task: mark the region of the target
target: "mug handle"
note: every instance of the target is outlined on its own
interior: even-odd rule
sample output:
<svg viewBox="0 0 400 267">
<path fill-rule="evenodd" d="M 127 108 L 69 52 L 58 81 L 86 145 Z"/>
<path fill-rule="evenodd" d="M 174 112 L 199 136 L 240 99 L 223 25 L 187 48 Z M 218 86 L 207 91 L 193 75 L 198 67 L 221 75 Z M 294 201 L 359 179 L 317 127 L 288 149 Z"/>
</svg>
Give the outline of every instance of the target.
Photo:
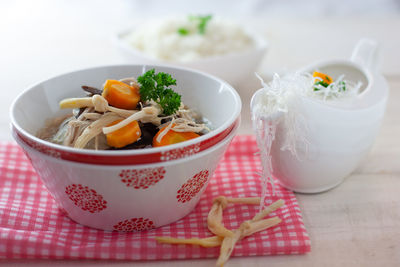
<svg viewBox="0 0 400 267">
<path fill-rule="evenodd" d="M 350 60 L 358 64 L 367 69 L 373 73 L 378 72 L 381 66 L 381 55 L 379 45 L 379 43 L 372 39 L 364 38 L 359 40 L 353 50 Z"/>
</svg>

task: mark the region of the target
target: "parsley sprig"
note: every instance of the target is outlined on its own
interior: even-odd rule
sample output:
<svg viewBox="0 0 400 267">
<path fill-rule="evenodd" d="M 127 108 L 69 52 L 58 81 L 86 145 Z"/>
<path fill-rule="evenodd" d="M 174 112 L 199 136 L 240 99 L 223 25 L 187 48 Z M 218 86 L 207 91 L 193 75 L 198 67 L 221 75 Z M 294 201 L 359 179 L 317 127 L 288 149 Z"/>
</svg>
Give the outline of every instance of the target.
<svg viewBox="0 0 400 267">
<path fill-rule="evenodd" d="M 159 104 L 163 110 L 164 115 L 170 115 L 174 113 L 179 109 L 181 102 L 181 95 L 180 95 L 168 87 L 176 84 L 176 80 L 172 78 L 170 74 L 162 72 L 155 73 L 155 69 L 151 69 L 142 75 L 137 78 L 137 80 L 141 86 L 139 91 L 142 101 L 147 101 L 152 100 Z"/>
</svg>

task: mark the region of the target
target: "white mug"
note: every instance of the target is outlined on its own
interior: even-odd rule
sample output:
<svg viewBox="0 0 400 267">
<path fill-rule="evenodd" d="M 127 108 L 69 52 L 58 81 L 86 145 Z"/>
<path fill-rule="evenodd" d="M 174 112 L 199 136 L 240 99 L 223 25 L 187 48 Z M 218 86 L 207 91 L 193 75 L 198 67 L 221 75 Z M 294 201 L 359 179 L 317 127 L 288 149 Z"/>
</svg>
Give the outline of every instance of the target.
<svg viewBox="0 0 400 267">
<path fill-rule="evenodd" d="M 295 114 L 301 114 L 307 125 L 307 130 L 304 137 L 308 142 L 307 146 L 298 145 L 296 149 L 298 153 L 294 155 L 291 151 L 283 150 L 286 129 L 281 122 L 277 124 L 275 139 L 272 144 L 271 151 L 272 176 L 278 179 L 281 184 L 291 190 L 303 193 L 316 193 L 328 190 L 340 184 L 346 176 L 353 172 L 368 153 L 377 135 L 384 115 L 389 89 L 387 83 L 382 75 L 377 72 L 378 59 L 376 42 L 371 40 L 363 39 L 356 45 L 351 60 L 331 61 L 320 62 L 307 66 L 299 71 L 304 72 L 311 72 L 317 69 L 323 72 L 328 73 L 335 79 L 342 74 L 346 74 L 346 79 L 354 81 L 361 81 L 364 85 L 360 94 L 350 102 L 346 101 L 339 105 L 331 105 L 322 101 L 304 96 L 297 102 Z"/>
</svg>

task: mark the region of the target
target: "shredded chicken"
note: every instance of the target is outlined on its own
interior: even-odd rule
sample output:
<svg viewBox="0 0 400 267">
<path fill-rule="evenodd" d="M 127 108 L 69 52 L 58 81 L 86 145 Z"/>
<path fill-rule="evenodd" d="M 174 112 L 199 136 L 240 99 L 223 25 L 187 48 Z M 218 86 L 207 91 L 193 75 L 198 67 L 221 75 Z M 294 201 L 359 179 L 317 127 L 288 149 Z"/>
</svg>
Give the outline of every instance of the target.
<svg viewBox="0 0 400 267">
<path fill-rule="evenodd" d="M 175 120 L 175 118 L 171 118 L 173 119 L 168 123 L 166 124 L 168 124 L 157 137 L 156 141 L 159 143 L 160 143 L 162 139 L 168 132 L 172 127 Z"/>
<path fill-rule="evenodd" d="M 99 113 L 86 113 L 82 115 L 86 118 L 84 119 L 91 120 L 96 120 L 98 119 L 103 115 Z"/>
<path fill-rule="evenodd" d="M 178 118 L 174 120 L 175 125 L 172 129 L 177 132 L 200 132 L 204 130 L 208 130 L 209 132 L 209 128 L 204 124 L 199 124 L 195 123 L 191 120 L 186 119 L 182 118 Z"/>
<path fill-rule="evenodd" d="M 133 87 L 140 88 L 139 84 L 138 84 L 136 79 L 132 77 L 128 77 L 130 78 L 124 78 L 120 80 L 122 82 L 128 84 L 128 85 Z"/>
<path fill-rule="evenodd" d="M 89 121 L 83 121 L 75 120 L 77 121 L 72 121 L 69 123 L 71 128 L 75 129 L 74 130 L 74 134 L 71 136 L 72 140 L 71 145 L 74 145 L 79 136 L 83 133 L 83 131 L 92 123 Z"/>
<path fill-rule="evenodd" d="M 201 119 L 197 113 L 192 110 L 188 109 L 182 102 L 181 105 L 178 111 L 173 115 L 162 118 L 165 119 L 173 119 L 175 125 L 171 129 L 177 132 L 194 132 L 198 133 L 204 131 L 204 130 L 209 131 L 211 130 L 203 123 L 199 123 L 195 122 L 200 120 Z M 162 128 L 172 123 L 169 121 L 159 126 Z"/>
<path fill-rule="evenodd" d="M 85 114 L 92 112 L 93 109 L 90 107 L 88 107 L 80 114 L 78 118 L 73 118 L 68 121 L 66 132 L 64 129 L 65 135 L 62 144 L 66 146 L 73 146 L 73 145 L 77 138 L 89 124 L 90 123 L 84 122 L 85 117 Z M 61 133 L 63 132 L 62 130 Z"/>
<path fill-rule="evenodd" d="M 145 107 L 140 111 L 132 115 L 120 122 L 114 125 L 107 127 L 103 128 L 103 132 L 104 134 L 108 134 L 113 132 L 123 127 L 136 120 L 139 120 L 143 122 L 153 122 L 160 123 L 162 118 L 158 118 L 158 115 L 162 112 L 159 108 L 152 106 L 149 107 Z"/>
<path fill-rule="evenodd" d="M 98 135 L 103 131 L 104 127 L 119 119 L 123 119 L 119 115 L 112 113 L 105 113 L 102 117 L 91 124 L 86 128 L 85 129 L 80 136 L 79 136 L 74 145 L 75 148 L 84 148 L 89 141 L 97 135 Z"/>
<path fill-rule="evenodd" d="M 182 102 L 177 112 L 176 111 L 176 116 L 180 118 L 186 119 L 188 120 L 197 121 L 201 120 L 201 118 L 198 113 L 191 109 L 190 109 Z"/>
<path fill-rule="evenodd" d="M 75 98 L 68 98 L 61 101 L 59 105 L 61 109 L 69 108 L 73 108 L 94 107 L 96 112 L 100 112 L 102 113 L 107 111 L 116 113 L 122 117 L 128 117 L 138 112 L 137 110 L 131 110 L 121 109 L 110 106 L 109 106 L 107 101 L 103 96 L 99 95 L 95 95 L 91 97 Z"/>
<path fill-rule="evenodd" d="M 65 115 L 52 119 L 47 119 L 45 122 L 45 126 L 41 129 L 38 131 L 37 136 L 41 139 L 57 143 L 62 143 L 65 134 L 65 130 L 64 132 L 59 132 L 60 125 L 65 125 L 72 119 L 70 115 Z"/>
<path fill-rule="evenodd" d="M 129 110 L 121 109 L 110 106 L 107 107 L 108 111 L 113 112 L 117 114 L 122 117 L 127 118 L 132 115 L 140 111 L 134 110 Z"/>
</svg>

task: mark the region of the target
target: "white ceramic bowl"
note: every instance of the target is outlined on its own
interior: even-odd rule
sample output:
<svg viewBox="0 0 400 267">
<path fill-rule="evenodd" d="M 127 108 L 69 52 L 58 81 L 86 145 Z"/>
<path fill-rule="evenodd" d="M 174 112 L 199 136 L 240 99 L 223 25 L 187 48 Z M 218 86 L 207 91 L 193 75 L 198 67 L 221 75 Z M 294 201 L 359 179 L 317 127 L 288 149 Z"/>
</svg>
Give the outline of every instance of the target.
<svg viewBox="0 0 400 267">
<path fill-rule="evenodd" d="M 247 31 L 248 35 L 254 40 L 254 47 L 245 51 L 205 58 L 200 60 L 195 60 L 187 62 L 169 61 L 154 58 L 144 53 L 133 47 L 123 39 L 131 30 L 124 31 L 116 35 L 113 41 L 118 50 L 126 62 L 137 64 L 170 64 L 192 68 L 212 74 L 236 86 L 241 84 L 247 80 L 257 69 L 267 51 L 268 45 L 264 38 L 254 33 Z"/>
<path fill-rule="evenodd" d="M 225 82 L 207 74 L 182 68 L 175 68 L 163 66 L 120 65 L 87 69 L 69 73 L 49 79 L 27 89 L 14 102 L 11 109 L 12 133 L 31 161 L 33 166 L 58 205 L 65 210 L 72 219 L 82 224 L 100 229 L 126 231 L 143 230 L 161 226 L 175 221 L 189 213 L 196 205 L 226 148 L 233 137 L 240 122 L 241 101 L 235 90 Z M 165 147 L 136 150 L 114 151 L 97 151 L 71 148 L 49 143 L 34 136 L 46 119 L 71 111 L 59 111 L 58 103 L 62 98 L 79 96 L 84 94 L 79 86 L 86 85 L 100 87 L 106 79 L 119 79 L 125 77 L 136 77 L 151 68 L 171 74 L 177 81 L 176 91 L 180 93 L 185 104 L 195 109 L 212 122 L 215 129 L 207 134 L 195 139 Z"/>
</svg>

